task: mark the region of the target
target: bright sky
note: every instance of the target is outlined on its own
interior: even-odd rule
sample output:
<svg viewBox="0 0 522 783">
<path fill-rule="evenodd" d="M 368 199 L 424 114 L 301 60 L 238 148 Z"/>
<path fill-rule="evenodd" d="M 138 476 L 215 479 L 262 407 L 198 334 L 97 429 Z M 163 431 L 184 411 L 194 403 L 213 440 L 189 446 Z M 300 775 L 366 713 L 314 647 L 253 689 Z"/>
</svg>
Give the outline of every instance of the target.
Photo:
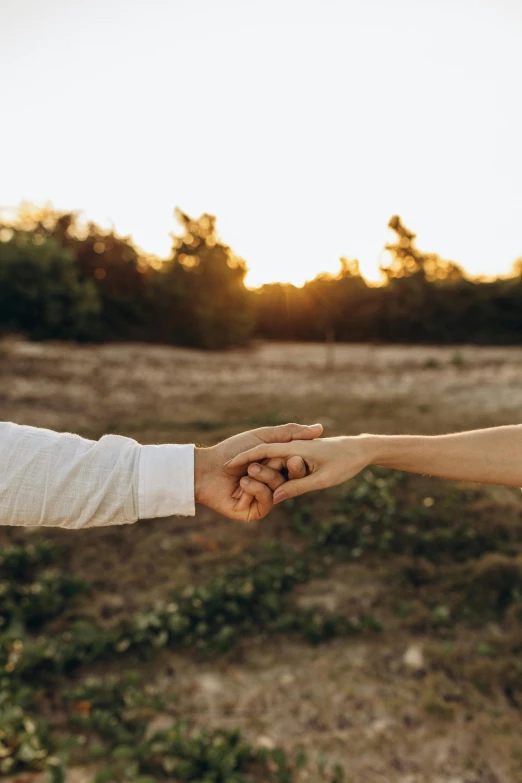
<svg viewBox="0 0 522 783">
<path fill-rule="evenodd" d="M 362 271 L 375 279 L 390 216 L 397 212 L 417 235 L 419 246 L 463 264 L 472 273 L 503 274 L 522 253 L 522 4 L 521 0 L 74 0 L 0 0 L 0 206 L 13 206 L 26 199 L 41 205 L 50 200 L 57 209 L 82 209 L 85 216 L 130 235 L 147 251 L 167 256 L 176 204 L 194 217 L 206 211 L 217 215 L 219 235 L 250 265 L 249 285 L 278 280 L 300 283 L 321 271 L 337 271 L 339 256 L 360 257 Z"/>
</svg>

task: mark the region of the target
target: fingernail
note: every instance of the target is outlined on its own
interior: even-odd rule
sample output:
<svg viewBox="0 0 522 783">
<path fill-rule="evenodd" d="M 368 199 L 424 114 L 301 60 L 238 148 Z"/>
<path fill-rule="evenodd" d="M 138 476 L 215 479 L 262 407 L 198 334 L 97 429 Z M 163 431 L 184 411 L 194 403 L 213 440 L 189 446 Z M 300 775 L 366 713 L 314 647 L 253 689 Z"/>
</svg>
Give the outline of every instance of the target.
<svg viewBox="0 0 522 783">
<path fill-rule="evenodd" d="M 224 463 L 224 466 L 228 466 L 233 460 L 235 458 L 233 458 Z"/>
<path fill-rule="evenodd" d="M 232 498 L 237 499 L 242 496 L 242 491 L 240 487 L 238 487 L 232 495 Z"/>
<path fill-rule="evenodd" d="M 242 485 L 247 486 L 250 484 L 250 480 L 246 477 L 242 477 L 241 480 L 240 479 Z"/>
<path fill-rule="evenodd" d="M 257 474 L 260 473 L 261 469 L 261 467 L 257 464 L 252 464 L 249 469 L 249 473 Z"/>
<path fill-rule="evenodd" d="M 309 425 L 309 428 L 317 428 L 323 426 L 319 423 L 315 423 L 317 424 Z"/>
<path fill-rule="evenodd" d="M 287 497 L 286 493 L 277 491 L 274 494 L 273 501 L 274 499 L 274 504 L 284 501 Z"/>
</svg>

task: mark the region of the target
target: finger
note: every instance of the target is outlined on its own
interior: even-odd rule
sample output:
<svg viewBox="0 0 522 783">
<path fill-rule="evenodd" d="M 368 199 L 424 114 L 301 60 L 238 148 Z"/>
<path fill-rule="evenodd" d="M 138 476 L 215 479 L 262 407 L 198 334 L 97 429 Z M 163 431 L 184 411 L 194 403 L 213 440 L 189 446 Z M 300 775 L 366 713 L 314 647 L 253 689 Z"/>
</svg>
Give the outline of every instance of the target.
<svg viewBox="0 0 522 783">
<path fill-rule="evenodd" d="M 278 470 L 267 466 L 255 463 L 248 466 L 248 472 L 249 476 L 259 482 L 261 482 L 268 486 L 272 491 L 276 490 L 279 486 L 285 482 L 285 479 Z"/>
<path fill-rule="evenodd" d="M 268 467 L 279 472 L 286 471 L 283 475 L 287 476 L 287 479 L 295 479 L 302 478 L 308 474 L 308 466 L 302 457 L 298 456 L 292 456 L 286 459 L 281 457 L 266 460 L 264 464 Z"/>
<path fill-rule="evenodd" d="M 245 495 L 247 494 L 253 496 L 257 502 L 257 512 L 255 515 L 258 519 L 263 517 L 273 508 L 273 493 L 267 485 L 257 481 L 248 477 L 243 477 L 241 480 L 241 484 L 245 491 Z M 245 509 L 237 509 L 240 510 L 247 510 Z"/>
<path fill-rule="evenodd" d="M 291 447 L 283 443 L 276 443 L 272 444 L 262 444 L 246 451 L 236 456 L 224 464 L 229 468 L 238 468 L 252 462 L 259 462 L 264 459 L 269 459 L 277 457 L 287 458 L 294 455 L 293 449 L 298 447 L 293 443 Z"/>
<path fill-rule="evenodd" d="M 323 488 L 323 483 L 316 473 L 297 480 L 288 481 L 275 492 L 273 498 L 274 504 L 278 503 L 286 499 L 299 496 L 307 492 Z"/>
<path fill-rule="evenodd" d="M 287 467 L 287 458 L 283 457 L 277 457 L 265 460 L 264 464 L 270 468 L 279 472 Z"/>
<path fill-rule="evenodd" d="M 241 512 L 247 511 L 250 507 L 254 499 L 252 494 L 246 491 L 246 488 L 241 487 L 241 494 L 237 502 L 236 511 Z"/>
<path fill-rule="evenodd" d="M 308 468 L 306 463 L 302 457 L 298 456 L 293 456 L 288 459 L 286 466 L 289 480 L 294 480 L 304 478 L 308 473 Z"/>
<path fill-rule="evenodd" d="M 320 436 L 323 431 L 323 427 L 320 423 L 312 425 L 302 425 L 294 423 L 270 427 L 265 427 L 258 429 L 256 434 L 266 443 L 286 443 L 295 440 L 311 440 Z"/>
</svg>

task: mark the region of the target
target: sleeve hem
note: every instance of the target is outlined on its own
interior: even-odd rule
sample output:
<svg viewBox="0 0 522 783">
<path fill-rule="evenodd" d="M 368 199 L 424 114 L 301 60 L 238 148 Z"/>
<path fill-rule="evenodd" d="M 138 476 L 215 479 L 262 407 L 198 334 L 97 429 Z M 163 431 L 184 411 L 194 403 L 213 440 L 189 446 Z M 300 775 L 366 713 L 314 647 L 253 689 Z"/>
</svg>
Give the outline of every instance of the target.
<svg viewBox="0 0 522 783">
<path fill-rule="evenodd" d="M 146 519 L 176 515 L 195 516 L 194 481 L 194 445 L 190 444 L 185 445 L 169 444 L 167 445 L 146 445 L 140 447 L 138 494 L 138 519 Z"/>
</svg>

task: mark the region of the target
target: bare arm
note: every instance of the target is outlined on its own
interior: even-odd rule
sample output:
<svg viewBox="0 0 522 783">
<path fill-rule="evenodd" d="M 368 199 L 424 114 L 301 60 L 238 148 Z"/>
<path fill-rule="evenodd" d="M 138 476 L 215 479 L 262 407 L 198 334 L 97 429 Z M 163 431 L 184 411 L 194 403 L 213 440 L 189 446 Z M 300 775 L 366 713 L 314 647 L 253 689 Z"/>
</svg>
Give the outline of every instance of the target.
<svg viewBox="0 0 522 783">
<path fill-rule="evenodd" d="M 405 471 L 450 479 L 522 487 L 522 425 L 511 425 L 444 435 L 430 436 L 378 436 L 370 435 L 360 436 L 367 440 L 370 459 L 369 463 Z"/>
<path fill-rule="evenodd" d="M 274 502 L 338 484 L 350 479 L 367 466 L 373 464 L 415 473 L 441 477 L 449 479 L 522 487 L 522 425 L 513 425 L 444 435 L 430 436 L 396 435 L 389 436 L 367 434 L 317 440 L 312 442 L 295 441 L 291 443 L 260 446 L 242 454 L 230 461 L 229 466 L 237 470 L 241 468 L 251 476 L 256 468 L 253 463 L 275 460 L 284 461 L 294 456 L 303 457 L 308 469 L 308 476 L 287 482 L 274 493 Z"/>
</svg>

